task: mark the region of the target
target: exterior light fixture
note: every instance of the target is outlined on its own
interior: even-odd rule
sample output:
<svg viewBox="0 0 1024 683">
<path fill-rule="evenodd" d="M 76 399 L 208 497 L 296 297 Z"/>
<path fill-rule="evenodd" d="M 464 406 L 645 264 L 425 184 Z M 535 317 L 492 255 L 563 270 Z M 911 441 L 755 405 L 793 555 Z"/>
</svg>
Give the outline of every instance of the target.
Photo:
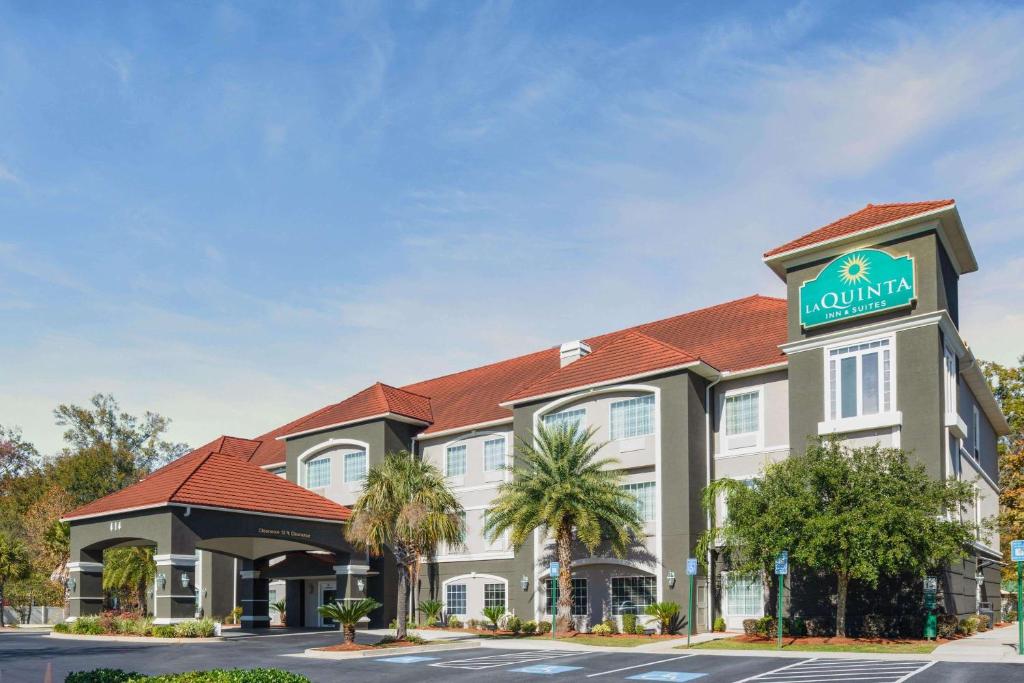
<svg viewBox="0 0 1024 683">
<path fill-rule="evenodd" d="M 156 575 L 156 583 L 158 590 L 164 590 L 166 586 L 166 576 L 163 572 Z"/>
<path fill-rule="evenodd" d="M 67 587 L 69 591 L 74 592 L 77 586 L 77 582 L 75 578 L 72 577 L 67 580 Z"/>
<path fill-rule="evenodd" d="M 357 588 L 360 592 L 364 591 L 365 587 L 365 581 L 363 578 L 359 578 L 356 580 L 356 584 Z"/>
<path fill-rule="evenodd" d="M 674 571 L 670 570 L 667 574 L 667 581 L 669 588 L 674 588 L 676 581 L 676 575 Z"/>
<path fill-rule="evenodd" d="M 188 588 L 190 584 L 190 576 L 186 573 L 181 573 L 180 578 L 181 588 Z"/>
<path fill-rule="evenodd" d="M 528 590 L 529 586 L 529 578 L 527 575 L 523 575 L 520 581 L 520 585 L 523 591 Z"/>
</svg>

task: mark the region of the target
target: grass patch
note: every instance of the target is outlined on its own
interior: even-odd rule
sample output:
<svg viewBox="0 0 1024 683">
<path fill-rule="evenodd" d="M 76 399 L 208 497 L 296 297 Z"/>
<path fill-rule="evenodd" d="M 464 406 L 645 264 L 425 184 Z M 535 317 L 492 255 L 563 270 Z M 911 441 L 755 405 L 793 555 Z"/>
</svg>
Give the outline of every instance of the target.
<svg viewBox="0 0 1024 683">
<path fill-rule="evenodd" d="M 940 643 L 933 641 L 910 640 L 906 641 L 877 641 L 849 639 L 805 639 L 783 638 L 783 651 L 829 652 L 915 654 L 926 654 L 932 652 Z M 776 650 L 776 640 L 762 640 L 752 641 L 739 636 L 694 644 L 689 649 L 746 650 Z M 683 646 L 675 649 L 687 649 Z"/>
<path fill-rule="evenodd" d="M 634 647 L 655 642 L 656 640 L 646 636 L 632 636 L 628 635 L 610 636 L 600 636 L 581 634 L 580 635 L 565 637 L 558 637 L 557 640 L 561 642 L 567 642 L 584 645 L 593 646 L 622 647 Z M 549 635 L 547 639 L 551 639 Z"/>
</svg>

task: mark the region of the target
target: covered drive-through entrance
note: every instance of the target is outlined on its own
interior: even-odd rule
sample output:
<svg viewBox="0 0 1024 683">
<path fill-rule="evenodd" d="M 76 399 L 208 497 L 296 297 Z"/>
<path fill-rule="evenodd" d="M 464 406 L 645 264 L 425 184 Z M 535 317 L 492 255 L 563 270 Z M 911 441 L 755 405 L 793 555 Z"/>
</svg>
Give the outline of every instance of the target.
<svg viewBox="0 0 1024 683">
<path fill-rule="evenodd" d="M 105 601 L 102 586 L 103 554 L 106 549 L 130 546 L 153 546 L 157 572 L 152 591 L 151 610 L 155 623 L 173 623 L 197 616 L 197 558 L 207 556 L 230 558 L 231 577 L 221 585 L 204 585 L 201 591 L 220 590 L 232 592 L 228 604 L 242 607 L 242 628 L 269 627 L 269 583 L 275 579 L 290 579 L 285 598 L 291 626 L 319 626 L 300 616 L 310 611 L 304 586 L 333 578 L 333 599 L 348 600 L 366 597 L 368 565 L 365 554 L 355 552 L 344 539 L 343 528 L 350 515 L 349 509 L 278 477 L 237 456 L 248 440 L 225 437 L 172 463 L 134 485 L 69 513 L 64 519 L 71 525 L 70 591 L 70 618 L 101 613 Z M 318 581 L 303 581 L 307 575 Z"/>
</svg>

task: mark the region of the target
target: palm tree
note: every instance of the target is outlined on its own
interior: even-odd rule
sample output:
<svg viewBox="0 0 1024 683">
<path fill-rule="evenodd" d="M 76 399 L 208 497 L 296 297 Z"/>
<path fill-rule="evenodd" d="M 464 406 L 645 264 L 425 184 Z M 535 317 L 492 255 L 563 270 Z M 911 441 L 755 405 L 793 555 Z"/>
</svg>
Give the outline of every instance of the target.
<svg viewBox="0 0 1024 683">
<path fill-rule="evenodd" d="M 431 599 L 420 602 L 418 606 L 419 611 L 423 613 L 425 621 L 429 625 L 433 625 L 440 620 L 440 615 L 444 608 L 444 604 L 440 601 Z"/>
<path fill-rule="evenodd" d="M 673 602 L 657 602 L 649 605 L 645 608 L 645 614 L 653 617 L 659 622 L 660 632 L 663 635 L 674 633 L 678 628 L 677 618 L 680 610 L 678 603 Z"/>
<path fill-rule="evenodd" d="M 135 594 L 140 616 L 147 614 L 146 597 L 148 587 L 154 582 L 156 571 L 153 546 L 133 546 L 107 550 L 104 557 L 102 586 L 105 591 L 126 590 Z"/>
<path fill-rule="evenodd" d="M 3 604 L 4 586 L 9 581 L 16 581 L 28 577 L 31 567 L 25 547 L 18 539 L 10 537 L 5 534 L 0 534 L 0 629 L 5 626 L 3 615 Z"/>
<path fill-rule="evenodd" d="M 286 600 L 278 600 L 269 605 L 269 608 L 277 612 L 282 626 L 286 626 Z"/>
<path fill-rule="evenodd" d="M 498 629 L 499 622 L 505 614 L 505 611 L 504 607 L 498 606 L 492 606 L 483 608 L 483 615 L 493 623 L 496 632 Z"/>
<path fill-rule="evenodd" d="M 513 546 L 521 546 L 538 528 L 554 536 L 561 569 L 558 579 L 559 594 L 556 623 L 559 631 L 572 630 L 572 547 L 574 540 L 580 541 L 592 553 L 605 541 L 619 558 L 624 556 L 632 539 L 640 536 L 643 528 L 636 497 L 621 488 L 621 473 L 612 467 L 618 462 L 610 458 L 597 459 L 603 444 L 593 443 L 594 429 L 581 430 L 577 424 L 549 428 L 540 423 L 534 443 L 519 442 L 514 479 L 501 484 L 485 525 L 485 532 L 492 541 L 508 531 Z"/>
<path fill-rule="evenodd" d="M 346 603 L 337 602 L 326 604 L 318 607 L 319 614 L 325 618 L 337 621 L 344 633 L 343 644 L 350 644 L 354 642 L 356 626 L 359 621 L 381 606 L 379 602 L 371 598 L 364 598 L 359 600 L 344 602 Z"/>
<path fill-rule="evenodd" d="M 352 516 L 345 535 L 356 547 L 367 550 L 372 556 L 381 556 L 388 550 L 394 555 L 398 570 L 397 639 L 405 639 L 407 630 L 407 604 L 410 582 L 420 558 L 433 554 L 438 544 L 442 542 L 453 545 L 461 543 L 464 531 L 461 516 L 463 508 L 436 466 L 414 457 L 406 451 L 387 454 L 382 462 L 369 470 L 362 493 L 352 508 Z"/>
</svg>

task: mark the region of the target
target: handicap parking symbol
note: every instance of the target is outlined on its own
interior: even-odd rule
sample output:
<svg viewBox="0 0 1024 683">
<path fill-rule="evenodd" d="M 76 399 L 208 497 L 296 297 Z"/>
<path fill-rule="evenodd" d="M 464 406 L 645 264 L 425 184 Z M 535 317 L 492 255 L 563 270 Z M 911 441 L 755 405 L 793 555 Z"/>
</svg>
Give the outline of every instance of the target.
<svg viewBox="0 0 1024 683">
<path fill-rule="evenodd" d="M 427 661 L 431 661 L 437 659 L 436 657 L 431 657 L 407 655 L 403 656 L 377 658 L 377 661 L 392 663 L 405 664 L 415 663 Z"/>
<path fill-rule="evenodd" d="M 641 674 L 639 674 L 628 677 L 629 680 L 661 681 L 678 682 L 688 681 L 707 675 L 703 673 L 676 672 L 666 671 L 652 671 Z"/>
<path fill-rule="evenodd" d="M 535 674 L 552 675 L 580 669 L 583 667 L 573 666 L 549 665 L 532 665 L 526 667 L 515 669 L 509 671 Z"/>
</svg>

